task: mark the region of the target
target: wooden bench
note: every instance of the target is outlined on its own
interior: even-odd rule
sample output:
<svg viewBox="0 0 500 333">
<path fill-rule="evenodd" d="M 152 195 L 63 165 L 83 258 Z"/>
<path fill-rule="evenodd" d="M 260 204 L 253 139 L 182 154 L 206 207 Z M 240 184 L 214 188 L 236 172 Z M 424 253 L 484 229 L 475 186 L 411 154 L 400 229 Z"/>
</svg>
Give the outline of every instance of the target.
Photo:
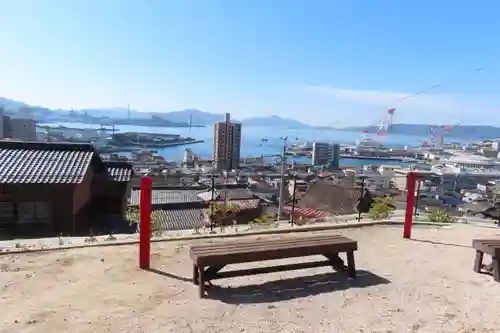
<svg viewBox="0 0 500 333">
<path fill-rule="evenodd" d="M 280 239 L 275 239 L 244 241 L 221 242 L 191 246 L 190 255 L 193 261 L 193 283 L 199 286 L 199 295 L 203 298 L 205 290 L 205 283 L 210 284 L 211 280 L 234 277 L 309 268 L 331 266 L 338 271 L 346 271 L 349 277 L 356 278 L 354 253 L 357 249 L 357 241 L 338 235 L 296 237 L 291 237 Z M 220 272 L 226 265 L 299 257 L 311 256 L 313 255 L 324 255 L 327 260 L 245 269 Z M 346 252 L 347 267 L 338 254 Z"/>
<path fill-rule="evenodd" d="M 500 239 L 474 239 L 473 242 L 473 246 L 476 250 L 476 253 L 474 265 L 474 272 L 480 273 L 482 269 L 485 269 L 492 272 L 495 281 L 500 283 Z M 485 253 L 492 257 L 492 261 L 491 265 L 483 265 L 483 257 Z"/>
</svg>

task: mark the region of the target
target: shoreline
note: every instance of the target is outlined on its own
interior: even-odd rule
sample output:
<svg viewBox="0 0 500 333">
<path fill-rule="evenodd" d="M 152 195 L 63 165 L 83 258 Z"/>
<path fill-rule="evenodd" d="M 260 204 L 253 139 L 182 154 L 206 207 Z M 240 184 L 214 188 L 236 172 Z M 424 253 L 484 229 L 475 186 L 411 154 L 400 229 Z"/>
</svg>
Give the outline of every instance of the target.
<svg viewBox="0 0 500 333">
<path fill-rule="evenodd" d="M 127 152 L 131 152 L 143 150 L 156 150 L 164 148 L 177 147 L 175 146 L 189 145 L 199 143 L 203 143 L 205 140 L 193 140 L 191 141 L 179 142 L 171 143 L 167 143 L 159 145 L 147 145 L 139 147 L 135 146 L 113 147 L 96 149 L 101 153 L 112 153 Z"/>
</svg>

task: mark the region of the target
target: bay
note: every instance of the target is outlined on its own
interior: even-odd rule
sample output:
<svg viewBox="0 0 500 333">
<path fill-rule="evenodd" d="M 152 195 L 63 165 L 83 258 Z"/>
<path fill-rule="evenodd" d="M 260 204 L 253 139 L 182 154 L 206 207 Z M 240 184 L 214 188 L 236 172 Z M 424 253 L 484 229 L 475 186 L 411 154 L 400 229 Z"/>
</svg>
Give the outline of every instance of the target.
<svg viewBox="0 0 500 333">
<path fill-rule="evenodd" d="M 281 137 L 288 137 L 288 143 L 302 143 L 306 141 L 330 141 L 347 145 L 354 145 L 356 141 L 363 138 L 363 133 L 337 130 L 303 129 L 290 129 L 269 127 L 243 126 L 242 131 L 242 138 L 241 157 L 251 157 L 280 154 L 283 148 Z M 212 155 L 213 143 L 213 126 L 188 128 L 178 127 L 151 127 L 141 126 L 121 125 L 114 127 L 120 132 L 137 132 L 171 134 L 178 134 L 184 137 L 188 136 L 205 142 L 193 144 L 158 149 L 158 154 L 169 160 L 181 161 L 185 148 L 190 148 L 202 158 L 210 159 Z M 386 136 L 377 138 L 385 147 L 401 148 L 405 146 L 418 146 L 425 141 L 429 141 L 429 137 L 391 134 L 389 132 Z M 341 159 L 341 165 L 391 164 L 395 163 L 391 161 L 370 160 Z M 99 126 L 95 124 L 72 123 L 40 124 L 40 125 L 73 127 L 74 128 L 98 128 Z M 310 159 L 304 158 L 298 158 L 297 163 L 310 163 Z M 461 141 L 447 136 L 446 141 Z M 263 142 L 264 137 L 268 142 Z"/>
</svg>

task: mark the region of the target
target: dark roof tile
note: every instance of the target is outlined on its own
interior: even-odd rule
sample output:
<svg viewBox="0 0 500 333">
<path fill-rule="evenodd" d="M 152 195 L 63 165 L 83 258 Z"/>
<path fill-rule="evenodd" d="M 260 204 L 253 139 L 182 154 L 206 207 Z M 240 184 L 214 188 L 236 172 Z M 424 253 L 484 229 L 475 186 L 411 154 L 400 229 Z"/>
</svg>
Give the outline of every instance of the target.
<svg viewBox="0 0 500 333">
<path fill-rule="evenodd" d="M 358 198 L 360 197 L 360 190 L 358 189 L 335 185 L 330 184 L 323 180 L 319 180 L 312 184 L 306 192 L 298 202 L 297 206 L 301 208 L 310 208 L 330 213 L 334 215 L 345 215 L 357 213 L 356 207 Z"/>
<path fill-rule="evenodd" d="M 109 174 L 111 180 L 118 182 L 130 182 L 131 178 L 133 174 L 133 168 L 131 164 L 124 162 L 104 162 L 105 165 Z"/>
<path fill-rule="evenodd" d="M 164 189 L 160 190 L 154 189 L 152 191 L 152 205 L 159 205 L 179 203 L 201 202 L 202 200 L 197 196 L 200 191 L 198 190 L 174 189 Z M 136 206 L 140 204 L 140 189 L 133 189 L 130 196 L 129 205 Z"/>
<path fill-rule="evenodd" d="M 206 225 L 205 220 L 208 215 L 209 209 L 193 208 L 195 209 L 186 209 L 156 210 L 156 215 L 161 229 L 166 230 L 185 230 L 197 228 L 200 228 Z"/>
<path fill-rule="evenodd" d="M 26 184 L 43 183 L 59 183 L 74 184 L 82 182 L 93 158 L 99 157 L 91 145 L 75 144 L 18 142 L 4 141 L 0 143 L 0 183 Z"/>
<path fill-rule="evenodd" d="M 255 194 L 248 188 L 242 188 L 235 187 L 233 188 L 223 188 L 214 190 L 214 196 L 215 200 L 234 200 L 253 199 L 257 198 Z M 199 197 L 206 201 L 212 200 L 212 190 L 210 189 L 200 194 L 199 193 Z"/>
</svg>

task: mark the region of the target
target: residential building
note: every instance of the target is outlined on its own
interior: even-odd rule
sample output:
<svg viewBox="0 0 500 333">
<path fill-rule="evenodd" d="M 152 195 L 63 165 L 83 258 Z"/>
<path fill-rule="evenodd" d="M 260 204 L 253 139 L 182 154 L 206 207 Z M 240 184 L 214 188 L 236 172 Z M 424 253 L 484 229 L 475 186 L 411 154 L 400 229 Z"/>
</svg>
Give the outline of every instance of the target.
<svg viewBox="0 0 500 333">
<path fill-rule="evenodd" d="M 30 141 L 32 142 L 37 141 L 36 128 L 36 124 L 35 120 L 31 119 L 23 118 L 10 118 L 6 123 L 8 128 L 4 132 L 5 136 L 17 140 L 26 141 Z"/>
<path fill-rule="evenodd" d="M 221 170 L 230 170 L 238 168 L 240 160 L 241 136 L 241 124 L 231 123 L 230 120 L 230 116 L 227 112 L 225 122 L 218 122 L 214 124 L 213 158 L 216 169 Z"/>
<path fill-rule="evenodd" d="M 298 201 L 296 207 L 306 209 L 312 209 L 331 214 L 332 215 L 347 215 L 357 213 L 356 205 L 361 194 L 360 189 L 330 184 L 323 180 L 318 180 L 310 186 L 305 194 Z"/>
<path fill-rule="evenodd" d="M 33 119 L 23 118 L 12 118 L 4 114 L 3 110 L 0 109 L 0 138 L 7 138 L 16 140 L 27 141 L 37 141 L 36 127 L 36 123 Z"/>
<path fill-rule="evenodd" d="M 36 236 L 77 235 L 87 235 L 99 232 L 122 232 L 123 220 L 125 215 L 128 184 L 133 173 L 131 164 L 121 162 L 112 162 L 104 163 L 90 144 L 47 143 L 35 142 L 0 141 L 0 233 L 2 238 Z"/>
<path fill-rule="evenodd" d="M 0 139 L 4 138 L 4 118 L 6 117 L 4 113 L 4 109 L 0 106 Z"/>
<path fill-rule="evenodd" d="M 210 225 L 210 202 L 213 201 L 220 205 L 226 205 L 237 208 L 238 212 L 235 217 L 236 223 L 246 223 L 260 216 L 262 212 L 260 205 L 261 199 L 253 194 L 246 186 L 238 185 L 218 185 L 213 188 L 213 192 L 211 188 L 197 188 L 182 186 L 173 186 L 153 187 L 152 194 L 152 209 L 155 213 L 160 230 L 185 230 L 206 227 Z M 140 206 L 140 188 L 134 187 L 131 192 L 129 199 L 129 206 Z"/>
</svg>

